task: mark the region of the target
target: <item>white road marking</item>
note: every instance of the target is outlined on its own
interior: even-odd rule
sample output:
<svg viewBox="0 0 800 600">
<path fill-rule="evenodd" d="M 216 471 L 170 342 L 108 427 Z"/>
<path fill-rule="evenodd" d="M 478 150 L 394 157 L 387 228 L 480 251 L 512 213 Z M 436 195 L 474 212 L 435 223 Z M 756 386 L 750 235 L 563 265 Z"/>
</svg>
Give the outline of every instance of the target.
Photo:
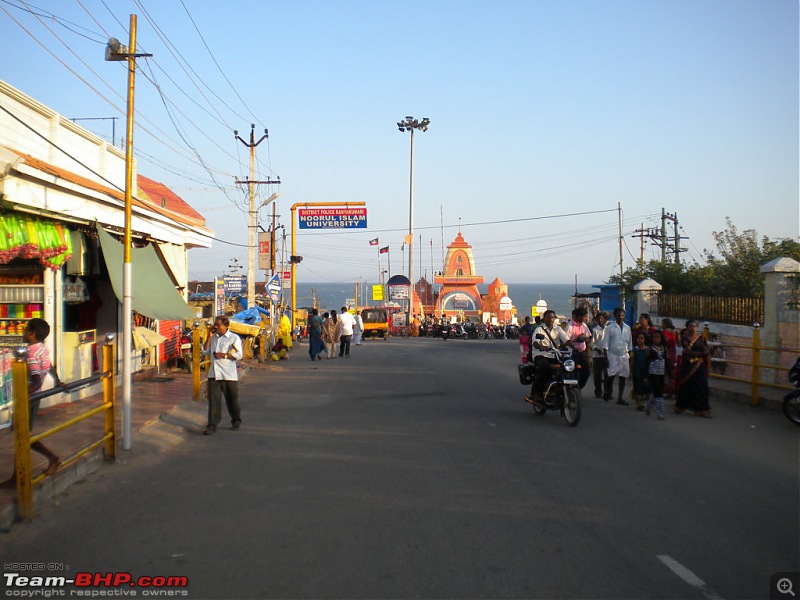
<svg viewBox="0 0 800 600">
<path fill-rule="evenodd" d="M 684 581 L 688 584 L 698 589 L 707 600 L 723 600 L 722 596 L 711 590 L 706 586 L 705 582 L 690 570 L 668 555 L 658 555 L 657 558 Z"/>
</svg>

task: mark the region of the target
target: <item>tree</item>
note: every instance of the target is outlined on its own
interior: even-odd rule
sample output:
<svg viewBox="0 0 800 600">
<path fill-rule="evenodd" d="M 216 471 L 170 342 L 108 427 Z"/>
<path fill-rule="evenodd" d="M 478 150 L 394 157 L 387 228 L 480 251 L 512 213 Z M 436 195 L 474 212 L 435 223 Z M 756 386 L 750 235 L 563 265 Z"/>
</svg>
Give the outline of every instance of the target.
<svg viewBox="0 0 800 600">
<path fill-rule="evenodd" d="M 747 229 L 740 233 L 730 219 L 726 217 L 726 230 L 713 233 L 719 257 L 706 251 L 707 268 L 715 269 L 710 294 L 720 296 L 763 297 L 763 284 L 760 267 L 771 260 L 784 256 L 800 261 L 800 243 L 794 240 L 784 239 L 773 241 L 764 235 L 759 245 L 756 229 Z"/>
<path fill-rule="evenodd" d="M 614 275 L 609 278 L 609 282 L 623 285 L 627 297 L 632 297 L 634 285 L 648 276 L 662 284 L 664 293 L 733 297 L 763 297 L 763 282 L 759 267 L 775 258 L 788 257 L 800 261 L 800 242 L 788 238 L 772 240 L 765 236 L 759 241 L 756 230 L 750 229 L 739 232 L 730 219 L 726 216 L 726 230 L 712 233 L 717 246 L 716 253 L 705 251 L 706 265 L 664 263 L 654 260 L 645 263 L 637 262 L 636 266 L 626 270 L 622 275 Z"/>
</svg>

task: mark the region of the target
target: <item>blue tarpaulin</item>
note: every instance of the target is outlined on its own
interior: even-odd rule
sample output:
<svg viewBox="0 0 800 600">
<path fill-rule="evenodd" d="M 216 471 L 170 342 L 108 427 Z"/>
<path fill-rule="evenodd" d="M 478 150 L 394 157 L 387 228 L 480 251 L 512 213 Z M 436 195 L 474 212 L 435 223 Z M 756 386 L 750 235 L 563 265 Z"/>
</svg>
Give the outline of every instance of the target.
<svg viewBox="0 0 800 600">
<path fill-rule="evenodd" d="M 258 307 L 253 307 L 240 312 L 232 316 L 231 319 L 236 321 L 245 323 L 251 325 L 259 325 L 262 320 L 262 315 L 269 317 L 269 311 Z"/>
</svg>

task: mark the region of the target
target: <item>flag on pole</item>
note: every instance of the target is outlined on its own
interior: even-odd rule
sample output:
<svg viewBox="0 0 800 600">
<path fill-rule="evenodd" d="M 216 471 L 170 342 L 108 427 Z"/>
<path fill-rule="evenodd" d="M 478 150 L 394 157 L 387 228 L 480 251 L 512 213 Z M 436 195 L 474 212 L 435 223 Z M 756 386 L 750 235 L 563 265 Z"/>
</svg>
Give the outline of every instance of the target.
<svg viewBox="0 0 800 600">
<path fill-rule="evenodd" d="M 379 242 L 379 238 L 374 238 L 376 239 L 369 240 L 369 244 L 372 246 L 378 246 Z"/>
<path fill-rule="evenodd" d="M 389 247 L 387 244 L 387 246 L 380 248 L 379 251 L 380 254 L 387 253 L 389 252 Z"/>
</svg>

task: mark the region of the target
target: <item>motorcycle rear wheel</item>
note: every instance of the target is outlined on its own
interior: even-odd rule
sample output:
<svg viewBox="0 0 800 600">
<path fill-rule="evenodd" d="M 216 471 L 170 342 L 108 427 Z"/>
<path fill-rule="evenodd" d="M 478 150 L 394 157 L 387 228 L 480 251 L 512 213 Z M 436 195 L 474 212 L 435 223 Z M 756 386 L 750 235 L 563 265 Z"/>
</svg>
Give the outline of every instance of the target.
<svg viewBox="0 0 800 600">
<path fill-rule="evenodd" d="M 569 386 L 564 389 L 565 398 L 564 401 L 564 405 L 561 412 L 567 424 L 573 427 L 577 425 L 581 419 L 582 411 L 579 391 L 574 386 Z"/>
<path fill-rule="evenodd" d="M 788 419 L 800 427 L 800 392 L 793 392 L 786 396 L 783 403 L 783 412 Z"/>
</svg>

